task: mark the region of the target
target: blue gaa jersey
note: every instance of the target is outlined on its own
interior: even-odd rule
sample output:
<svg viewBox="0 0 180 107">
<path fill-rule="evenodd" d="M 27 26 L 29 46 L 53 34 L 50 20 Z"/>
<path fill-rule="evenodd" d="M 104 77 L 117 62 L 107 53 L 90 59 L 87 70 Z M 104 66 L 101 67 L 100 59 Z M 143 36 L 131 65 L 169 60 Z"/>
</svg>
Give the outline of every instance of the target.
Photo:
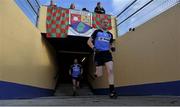
<svg viewBox="0 0 180 107">
<path fill-rule="evenodd" d="M 110 50 L 110 45 L 113 41 L 113 37 L 111 33 L 110 32 L 106 32 L 101 30 L 95 30 L 91 37 L 92 37 L 93 41 L 93 43 L 96 49 L 100 51 L 106 51 Z"/>
<path fill-rule="evenodd" d="M 71 67 L 71 76 L 74 77 L 78 77 L 81 73 L 81 65 L 79 64 L 73 64 Z"/>
</svg>

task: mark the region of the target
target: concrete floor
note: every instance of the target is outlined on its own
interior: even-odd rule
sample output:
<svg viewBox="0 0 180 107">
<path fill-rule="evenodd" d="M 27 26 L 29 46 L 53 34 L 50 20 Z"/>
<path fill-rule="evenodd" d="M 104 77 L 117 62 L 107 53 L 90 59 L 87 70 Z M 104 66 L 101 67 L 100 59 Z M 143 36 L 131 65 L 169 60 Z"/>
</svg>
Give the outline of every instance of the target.
<svg viewBox="0 0 180 107">
<path fill-rule="evenodd" d="M 103 95 L 98 96 L 92 95 L 94 96 L 74 96 L 76 97 L 71 96 L 67 96 L 51 97 L 38 98 L 34 99 L 12 100 L 0 100 L 0 106 L 39 106 L 180 106 L 180 96 L 120 96 L 116 99 L 111 99 L 107 96 L 101 96 Z"/>
<path fill-rule="evenodd" d="M 110 99 L 109 96 L 105 95 L 94 95 L 88 87 L 87 85 L 83 86 L 78 92 L 80 96 L 72 96 L 72 84 L 61 84 L 57 89 L 55 95 L 55 96 L 50 97 L 46 97 L 31 99 L 25 99 L 7 100 L 0 100 L 0 106 L 180 106 L 180 96 L 120 96 L 116 99 Z"/>
</svg>

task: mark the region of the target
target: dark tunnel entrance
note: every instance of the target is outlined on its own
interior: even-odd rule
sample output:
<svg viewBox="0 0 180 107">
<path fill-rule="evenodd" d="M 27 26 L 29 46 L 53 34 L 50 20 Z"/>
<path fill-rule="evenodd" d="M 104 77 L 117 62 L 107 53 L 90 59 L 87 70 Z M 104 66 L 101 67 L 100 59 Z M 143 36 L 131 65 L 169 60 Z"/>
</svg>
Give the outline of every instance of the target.
<svg viewBox="0 0 180 107">
<path fill-rule="evenodd" d="M 57 85 L 56 87 L 61 84 L 68 84 L 72 83 L 71 76 L 69 75 L 69 71 L 70 67 L 73 63 L 74 59 L 77 58 L 79 63 L 82 65 L 83 69 L 83 75 L 81 80 L 81 84 L 87 84 L 88 80 L 87 81 L 87 77 L 89 66 L 88 59 L 89 59 L 92 53 L 92 51 L 87 44 L 88 37 L 73 36 L 69 36 L 66 38 L 46 38 L 46 34 L 42 34 L 43 38 L 53 47 L 56 53 L 56 60 L 58 68 L 56 77 L 57 79 Z"/>
</svg>

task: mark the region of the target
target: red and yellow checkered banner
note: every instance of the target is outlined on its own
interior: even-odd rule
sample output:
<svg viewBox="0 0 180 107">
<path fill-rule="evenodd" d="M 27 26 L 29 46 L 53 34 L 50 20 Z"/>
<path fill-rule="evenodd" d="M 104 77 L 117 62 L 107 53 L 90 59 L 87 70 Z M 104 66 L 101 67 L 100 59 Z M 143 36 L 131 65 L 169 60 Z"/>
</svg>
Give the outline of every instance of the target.
<svg viewBox="0 0 180 107">
<path fill-rule="evenodd" d="M 47 10 L 47 18 L 46 23 L 47 33 L 47 37 L 52 38 L 63 38 L 67 37 L 68 28 L 69 24 L 69 9 L 59 8 L 58 8 L 55 6 L 49 6 Z"/>
<path fill-rule="evenodd" d="M 92 27 L 97 29 L 101 28 L 101 20 L 103 19 L 107 19 L 109 23 L 108 31 L 109 30 L 113 29 L 112 28 L 111 23 L 111 16 L 110 15 L 102 14 L 92 13 Z"/>
<path fill-rule="evenodd" d="M 102 28 L 101 27 L 101 19 L 107 19 L 109 22 L 109 26 L 108 30 L 112 29 L 111 24 L 111 17 L 110 15 L 93 13 L 81 11 L 68 9 L 57 7 L 53 5 L 54 6 L 49 6 L 47 9 L 47 21 L 46 19 L 47 37 L 50 38 L 66 38 L 67 36 L 68 35 L 90 37 L 94 30 Z"/>
</svg>

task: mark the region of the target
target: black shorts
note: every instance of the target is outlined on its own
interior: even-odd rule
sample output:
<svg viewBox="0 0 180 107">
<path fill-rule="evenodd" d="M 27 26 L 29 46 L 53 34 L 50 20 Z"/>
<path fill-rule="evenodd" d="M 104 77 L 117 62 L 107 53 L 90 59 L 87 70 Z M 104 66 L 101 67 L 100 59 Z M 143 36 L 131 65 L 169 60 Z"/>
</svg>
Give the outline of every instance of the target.
<svg viewBox="0 0 180 107">
<path fill-rule="evenodd" d="M 96 52 L 95 57 L 95 65 L 98 66 L 103 66 L 106 62 L 113 61 L 111 52 L 109 51 L 98 51 L 100 52 Z"/>
</svg>

